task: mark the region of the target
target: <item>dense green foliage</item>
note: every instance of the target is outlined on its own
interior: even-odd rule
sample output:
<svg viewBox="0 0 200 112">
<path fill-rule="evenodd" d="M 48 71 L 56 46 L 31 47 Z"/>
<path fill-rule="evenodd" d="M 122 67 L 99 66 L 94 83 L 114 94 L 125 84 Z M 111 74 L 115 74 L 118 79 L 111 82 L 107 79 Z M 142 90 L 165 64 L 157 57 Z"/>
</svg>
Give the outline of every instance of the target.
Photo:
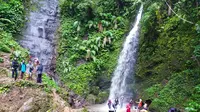
<svg viewBox="0 0 200 112">
<path fill-rule="evenodd" d="M 0 85 L 0 94 L 6 93 L 10 91 L 10 86 L 9 86 L 5 84 L 4 85 Z"/>
<path fill-rule="evenodd" d="M 54 90 L 59 91 L 60 89 L 54 80 L 51 79 L 45 74 L 42 75 L 42 79 L 44 86 L 44 90 L 47 92 L 52 92 L 52 89 L 56 89 Z"/>
<path fill-rule="evenodd" d="M 200 45 L 199 40 L 200 40 L 199 27 L 200 23 L 199 18 L 200 17 L 199 8 L 195 0 L 182 0 L 180 1 L 176 0 L 171 2 L 170 0 L 164 1 L 153 0 L 151 1 L 145 1 L 145 8 L 144 12 L 141 26 L 142 26 L 141 32 L 139 52 L 137 68 L 136 76 L 137 78 L 136 83 L 136 87 L 140 96 L 145 99 L 149 99 L 149 98 L 153 100 L 151 107 L 151 109 L 157 112 L 161 112 L 166 111 L 171 107 L 175 107 L 183 111 L 195 112 L 199 111 L 200 101 L 198 94 L 197 96 L 199 86 L 196 86 L 200 83 L 199 58 Z M 169 8 L 167 4 L 171 5 L 174 12 L 169 13 Z"/>
<path fill-rule="evenodd" d="M 10 53 L 14 54 L 11 56 L 16 56 L 22 58 L 28 57 L 27 56 L 27 51 L 26 51 L 20 47 L 13 37 L 17 36 L 16 35 L 16 34 L 20 34 L 21 28 L 23 27 L 25 20 L 25 14 L 26 14 L 24 5 L 28 3 L 27 2 L 20 0 L 0 0 L 0 52 Z"/>
<path fill-rule="evenodd" d="M 137 4 L 129 0 L 90 0 L 92 1 L 84 0 L 80 0 L 76 1 L 70 0 L 62 0 L 60 4 L 61 8 L 61 22 L 60 35 L 57 64 L 57 72 L 59 73 L 62 80 L 67 86 L 78 94 L 85 96 L 88 99 L 93 99 L 97 102 L 103 102 L 107 99 L 108 95 L 108 89 L 110 85 L 111 76 L 113 72 L 116 65 L 118 56 L 122 45 L 124 34 L 128 32 L 129 26 L 129 19 L 135 15 Z M 96 98 L 90 98 L 92 97 L 98 97 Z"/>
<path fill-rule="evenodd" d="M 24 8 L 22 0 L 0 0 L 0 29 L 11 33 L 19 33 L 19 32 L 24 24 L 25 16 L 24 17 L 25 13 Z"/>
<path fill-rule="evenodd" d="M 197 85 L 193 91 L 192 97 L 190 99 L 188 103 L 188 108 L 187 106 L 186 111 L 195 112 L 196 112 L 200 111 L 200 104 L 199 106 L 200 102 L 200 99 L 199 101 L 200 97 L 200 85 Z"/>
</svg>

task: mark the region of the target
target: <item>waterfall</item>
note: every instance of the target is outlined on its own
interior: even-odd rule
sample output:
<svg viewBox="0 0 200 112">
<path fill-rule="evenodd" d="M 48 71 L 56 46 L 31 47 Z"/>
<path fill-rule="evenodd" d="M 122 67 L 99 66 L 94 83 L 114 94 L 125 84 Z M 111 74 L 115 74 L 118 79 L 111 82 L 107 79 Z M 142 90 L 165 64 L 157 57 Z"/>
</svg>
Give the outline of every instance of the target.
<svg viewBox="0 0 200 112">
<path fill-rule="evenodd" d="M 30 13 L 31 14 L 27 15 L 27 20 L 28 20 L 24 29 L 23 36 L 23 37 L 19 42 L 23 47 L 28 49 L 29 50 L 31 54 L 30 55 L 34 58 L 38 58 L 41 63 L 44 67 L 44 71 L 50 71 L 51 68 L 52 70 L 52 60 L 56 61 L 55 60 L 55 40 L 55 35 L 58 25 L 58 0 L 31 0 L 31 4 L 35 7 L 35 10 L 30 11 Z"/>
<path fill-rule="evenodd" d="M 143 9 L 143 5 L 141 5 L 140 9 L 137 15 L 134 26 L 127 36 L 123 46 L 123 48 L 121 52 L 119 57 L 117 66 L 114 72 L 113 78 L 112 79 L 112 83 L 111 85 L 109 99 L 113 100 L 116 98 L 124 97 L 123 103 L 130 101 L 130 98 L 133 96 L 131 87 L 129 86 L 134 83 L 133 81 L 134 67 L 135 69 L 137 51 L 139 39 L 138 40 L 139 34 L 139 23 L 141 19 Z"/>
</svg>

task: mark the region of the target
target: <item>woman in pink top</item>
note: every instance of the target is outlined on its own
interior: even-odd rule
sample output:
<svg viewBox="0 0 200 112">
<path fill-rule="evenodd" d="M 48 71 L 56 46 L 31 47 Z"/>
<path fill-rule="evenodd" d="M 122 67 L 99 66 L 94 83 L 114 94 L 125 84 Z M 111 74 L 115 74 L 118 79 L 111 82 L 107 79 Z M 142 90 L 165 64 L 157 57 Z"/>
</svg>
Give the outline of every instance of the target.
<svg viewBox="0 0 200 112">
<path fill-rule="evenodd" d="M 126 112 L 131 112 L 131 104 L 129 102 L 126 106 Z"/>
</svg>

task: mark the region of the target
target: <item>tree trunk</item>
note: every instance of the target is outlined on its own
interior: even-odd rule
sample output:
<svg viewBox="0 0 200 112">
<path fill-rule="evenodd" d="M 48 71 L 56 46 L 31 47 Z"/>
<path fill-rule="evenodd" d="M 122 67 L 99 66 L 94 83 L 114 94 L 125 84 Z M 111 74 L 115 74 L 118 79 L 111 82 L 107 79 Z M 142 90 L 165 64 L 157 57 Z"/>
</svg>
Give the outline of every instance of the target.
<svg viewBox="0 0 200 112">
<path fill-rule="evenodd" d="M 169 4 L 168 9 L 168 16 L 171 16 L 172 10 L 171 11 L 172 5 L 172 4 L 171 0 L 168 0 L 168 6 Z"/>
<path fill-rule="evenodd" d="M 98 25 L 99 32 L 103 32 L 103 27 L 101 22 L 99 22 Z"/>
<path fill-rule="evenodd" d="M 88 7 L 87 14 L 89 20 L 92 20 L 90 19 L 94 18 L 93 9 L 90 7 Z"/>
<path fill-rule="evenodd" d="M 116 0 L 117 4 L 119 9 L 122 9 L 124 5 L 122 1 L 120 0 Z"/>
<path fill-rule="evenodd" d="M 198 1 L 200 0 L 196 0 L 196 7 L 200 6 L 199 5 Z"/>
</svg>

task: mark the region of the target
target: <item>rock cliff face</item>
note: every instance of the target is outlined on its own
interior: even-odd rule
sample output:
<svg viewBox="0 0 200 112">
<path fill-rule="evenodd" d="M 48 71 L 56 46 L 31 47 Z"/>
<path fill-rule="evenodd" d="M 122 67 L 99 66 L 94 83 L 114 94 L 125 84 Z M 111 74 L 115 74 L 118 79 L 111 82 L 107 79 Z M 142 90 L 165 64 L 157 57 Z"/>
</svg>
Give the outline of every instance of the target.
<svg viewBox="0 0 200 112">
<path fill-rule="evenodd" d="M 55 58 L 56 52 L 55 48 L 56 44 L 56 40 L 57 40 L 55 35 L 57 30 L 59 21 L 58 18 L 59 13 L 58 6 L 58 0 L 32 0 L 31 2 L 32 4 L 36 4 L 36 10 L 30 12 L 30 13 L 27 18 L 28 18 L 29 21 L 26 24 L 26 28 L 25 28 L 23 33 L 23 37 L 20 41 L 20 44 L 25 48 L 29 49 L 31 57 L 34 59 L 34 58 L 38 58 L 40 62 L 44 65 L 45 71 L 57 81 L 58 81 L 58 77 L 55 76 L 55 71 L 54 73 L 55 67 Z"/>
</svg>

